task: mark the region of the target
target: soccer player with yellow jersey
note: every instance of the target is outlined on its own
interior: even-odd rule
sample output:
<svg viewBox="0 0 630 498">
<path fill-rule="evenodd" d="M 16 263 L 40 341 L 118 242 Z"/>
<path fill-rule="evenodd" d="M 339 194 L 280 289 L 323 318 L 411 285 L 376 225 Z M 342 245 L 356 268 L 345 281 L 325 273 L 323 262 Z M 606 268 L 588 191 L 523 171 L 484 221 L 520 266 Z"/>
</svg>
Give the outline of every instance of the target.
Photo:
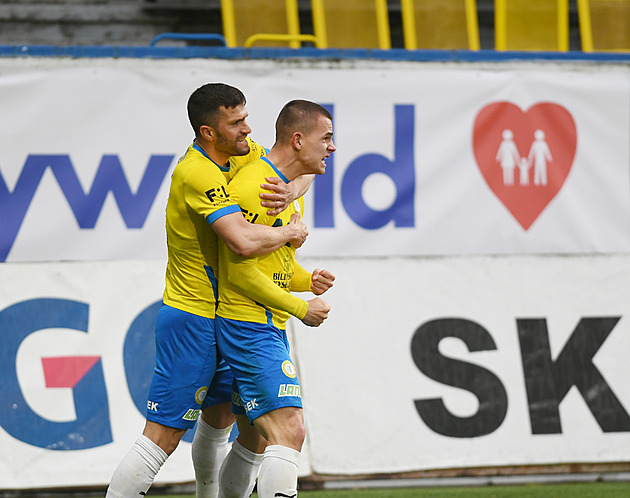
<svg viewBox="0 0 630 498">
<path fill-rule="evenodd" d="M 317 269 L 311 274 L 295 261 L 295 245 L 287 244 L 266 255 L 249 257 L 237 254 L 219 241 L 219 303 L 217 311 L 217 342 L 220 353 L 232 370 L 236 384 L 233 405 L 239 429 L 239 435 L 225 461 L 220 473 L 221 497 L 240 496 L 229 491 L 228 468 L 235 451 L 243 447 L 254 453 L 263 452 L 258 479 L 258 494 L 260 498 L 295 497 L 297 493 L 297 476 L 298 460 L 305 436 L 300 387 L 296 370 L 291 360 L 286 332 L 286 322 L 291 314 L 310 326 L 318 326 L 327 318 L 330 306 L 319 297 L 306 301 L 290 293 L 310 291 L 319 296 L 331 287 L 335 278 L 330 271 Z M 230 198 L 238 203 L 247 220 L 252 224 L 272 226 L 288 226 L 292 218 L 303 213 L 304 202 L 300 198 L 279 215 L 268 215 L 258 202 L 261 179 L 271 175 L 277 176 L 289 184 L 304 174 L 324 174 L 326 165 L 324 160 L 336 150 L 332 138 L 332 118 L 326 109 L 315 103 L 302 100 L 288 102 L 279 114 L 276 124 L 276 141 L 269 154 L 245 166 L 235 175 L 229 186 Z M 258 432 L 253 431 L 250 421 Z"/>
<path fill-rule="evenodd" d="M 228 437 L 234 418 L 230 409 L 232 375 L 227 366 L 219 367 L 215 331 L 215 313 L 218 291 L 218 237 L 241 256 L 263 255 L 287 244 L 299 247 L 309 233 L 296 215 L 284 227 L 274 228 L 251 224 L 245 220 L 237 203 L 229 197 L 228 182 L 239 166 L 265 155 L 266 151 L 247 137 L 251 131 L 246 119 L 245 97 L 237 88 L 218 83 L 201 86 L 188 99 L 188 114 L 196 138 L 173 171 L 166 212 L 166 226 L 168 254 L 163 302 L 156 321 L 156 365 L 148 397 L 146 421 L 143 433 L 116 469 L 107 492 L 107 498 L 134 498 L 146 494 L 155 476 L 167 458 L 175 449 L 186 430 L 198 423 L 192 450 L 199 498 L 215 498 L 218 493 L 218 475 L 221 463 L 228 450 Z M 306 178 L 292 190 L 267 177 L 263 185 L 275 192 L 264 201 L 271 202 L 276 213 L 309 188 L 310 180 Z M 235 462 L 233 474 L 246 473 L 244 481 L 247 486 L 253 469 L 250 461 Z"/>
</svg>

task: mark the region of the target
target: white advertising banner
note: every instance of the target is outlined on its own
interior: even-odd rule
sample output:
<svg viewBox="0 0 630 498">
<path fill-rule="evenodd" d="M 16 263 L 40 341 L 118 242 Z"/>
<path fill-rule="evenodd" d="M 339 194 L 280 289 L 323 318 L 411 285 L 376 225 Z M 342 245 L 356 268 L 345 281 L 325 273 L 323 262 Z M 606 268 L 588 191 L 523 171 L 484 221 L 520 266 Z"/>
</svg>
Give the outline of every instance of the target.
<svg viewBox="0 0 630 498">
<path fill-rule="evenodd" d="M 144 410 L 155 352 L 153 343 L 155 318 L 164 283 L 164 264 L 125 262 L 92 263 L 0 264 L 0 333 L 3 340 L 0 356 L 1 383 L 0 442 L 4 454 L 0 470 L 0 483 L 4 489 L 96 485 L 108 483 L 116 466 L 142 432 L 144 425 Z M 158 479 L 173 482 L 190 481 L 192 473 L 189 450 L 179 448 L 165 465 Z"/>
<path fill-rule="evenodd" d="M 626 256 L 503 256 L 485 257 L 337 259 L 331 260 L 309 259 L 305 267 L 323 266 L 331 269 L 338 278 L 326 297 L 333 310 L 321 329 L 310 329 L 294 321 L 294 345 L 298 358 L 312 468 L 316 474 L 351 474 L 399 472 L 425 469 L 580 462 L 613 462 L 630 460 L 630 368 L 626 354 L 630 347 L 630 259 Z"/>
<path fill-rule="evenodd" d="M 333 115 L 337 151 L 330 157 L 326 174 L 318 178 L 308 195 L 307 219 L 313 236 L 303 253 L 313 256 L 348 256 L 622 252 L 630 250 L 630 162 L 628 146 L 630 131 L 630 70 L 626 67 L 503 63 L 474 65 L 377 61 L 165 60 L 0 58 L 1 147 L 0 152 L 0 261 L 100 260 L 165 258 L 164 212 L 171 169 L 194 137 L 185 113 L 189 93 L 206 82 L 223 81 L 242 89 L 247 97 L 253 138 L 269 148 L 274 142 L 274 121 L 281 107 L 292 98 L 304 98 L 326 105 Z"/>
<path fill-rule="evenodd" d="M 332 306 L 331 316 L 319 329 L 306 328 L 298 321 L 291 321 L 291 341 L 302 387 L 308 438 L 299 473 L 347 474 L 384 473 L 426 469 L 577 462 L 592 463 L 630 460 L 630 391 L 627 352 L 630 347 L 630 327 L 626 315 L 630 301 L 630 256 L 482 256 L 435 258 L 299 258 L 306 269 L 325 266 L 337 274 L 335 285 L 324 297 Z M 153 329 L 162 291 L 164 266 L 162 262 L 117 261 L 60 263 L 6 263 L 0 266 L 0 379 L 0 489 L 106 485 L 119 462 L 143 429 L 147 393 L 154 362 Z M 190 432 L 159 473 L 156 483 L 191 482 Z"/>
<path fill-rule="evenodd" d="M 155 363 L 154 328 L 164 285 L 164 263 L 160 261 L 115 261 L 111 262 L 36 263 L 0 264 L 0 333 L 3 342 L 0 348 L 0 456 L 0 489 L 106 486 L 118 464 L 141 434 L 144 427 L 148 391 Z M 194 483 L 190 444 L 195 430 L 189 430 L 176 450 L 168 459 L 154 481 L 158 484 Z M 311 474 L 307 448 L 300 462 L 299 475 Z M 235 429 L 230 436 L 232 441 L 238 433 Z"/>
</svg>

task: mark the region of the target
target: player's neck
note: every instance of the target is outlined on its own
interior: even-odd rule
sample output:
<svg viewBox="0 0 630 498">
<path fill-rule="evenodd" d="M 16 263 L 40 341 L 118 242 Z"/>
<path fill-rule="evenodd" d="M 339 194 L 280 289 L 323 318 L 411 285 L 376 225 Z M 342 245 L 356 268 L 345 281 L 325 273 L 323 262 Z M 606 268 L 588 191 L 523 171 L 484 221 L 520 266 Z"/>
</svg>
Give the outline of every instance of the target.
<svg viewBox="0 0 630 498">
<path fill-rule="evenodd" d="M 289 151 L 274 146 L 267 155 L 267 159 L 290 181 L 291 181 L 303 174 L 301 165 L 293 155 Z"/>
<path fill-rule="evenodd" d="M 195 144 L 201 149 L 202 149 L 206 156 L 216 164 L 219 166 L 226 166 L 228 162 L 230 156 L 218 151 L 213 147 L 211 142 L 196 139 Z"/>
</svg>

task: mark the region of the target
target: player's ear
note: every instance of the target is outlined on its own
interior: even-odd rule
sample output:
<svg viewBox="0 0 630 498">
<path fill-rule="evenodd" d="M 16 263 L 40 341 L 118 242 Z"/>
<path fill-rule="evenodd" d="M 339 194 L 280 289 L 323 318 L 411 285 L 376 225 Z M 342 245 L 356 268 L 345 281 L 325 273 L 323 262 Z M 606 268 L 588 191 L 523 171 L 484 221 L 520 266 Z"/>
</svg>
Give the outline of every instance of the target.
<svg viewBox="0 0 630 498">
<path fill-rule="evenodd" d="M 202 138 L 208 141 L 213 141 L 216 135 L 216 134 L 215 130 L 211 127 L 207 125 L 202 125 L 200 128 L 200 134 Z"/>
<path fill-rule="evenodd" d="M 294 132 L 292 136 L 292 144 L 295 150 L 301 150 L 302 146 L 302 141 L 303 135 L 299 132 Z"/>
</svg>

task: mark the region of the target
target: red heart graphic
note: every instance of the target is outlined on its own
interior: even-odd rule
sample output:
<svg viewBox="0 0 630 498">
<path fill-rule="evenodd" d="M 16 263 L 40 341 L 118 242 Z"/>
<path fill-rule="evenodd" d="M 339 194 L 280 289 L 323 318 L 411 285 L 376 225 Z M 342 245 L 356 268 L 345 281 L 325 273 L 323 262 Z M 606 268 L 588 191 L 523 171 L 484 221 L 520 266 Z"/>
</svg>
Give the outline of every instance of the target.
<svg viewBox="0 0 630 498">
<path fill-rule="evenodd" d="M 529 228 L 562 187 L 571 169 L 576 149 L 577 136 L 575 123 L 570 113 L 562 106 L 550 102 L 538 103 L 525 112 L 511 102 L 496 102 L 483 107 L 476 117 L 473 130 L 473 150 L 478 167 L 490 188 L 525 230 Z"/>
</svg>

